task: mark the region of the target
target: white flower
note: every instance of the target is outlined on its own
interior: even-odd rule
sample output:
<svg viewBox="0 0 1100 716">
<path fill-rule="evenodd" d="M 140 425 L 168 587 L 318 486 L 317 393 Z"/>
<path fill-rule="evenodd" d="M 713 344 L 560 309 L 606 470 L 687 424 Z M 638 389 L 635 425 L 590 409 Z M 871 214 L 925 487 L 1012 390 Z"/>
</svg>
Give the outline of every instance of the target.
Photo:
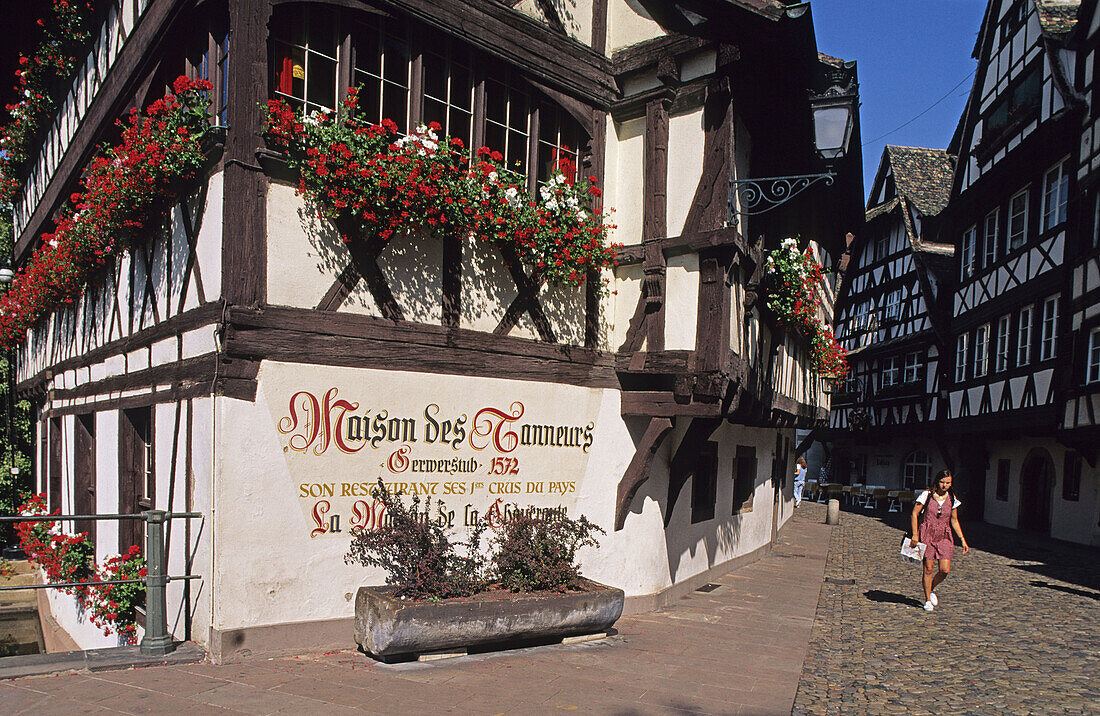
<svg viewBox="0 0 1100 716">
<path fill-rule="evenodd" d="M 551 196 L 551 191 L 544 185 L 539 187 L 539 192 L 541 198 L 544 202 L 550 200 Z"/>
<path fill-rule="evenodd" d="M 583 210 L 577 210 L 577 217 L 580 222 L 586 221 L 588 217 L 587 213 Z"/>
<path fill-rule="evenodd" d="M 498 173 L 495 171 L 493 171 L 488 174 L 488 178 L 490 182 L 494 183 L 494 184 L 498 182 Z"/>
<path fill-rule="evenodd" d="M 516 187 L 510 186 L 505 190 L 504 194 L 507 201 L 512 207 L 517 207 L 520 203 L 519 193 Z"/>
<path fill-rule="evenodd" d="M 555 199 L 551 199 L 546 202 L 546 207 L 548 210 L 555 211 L 559 209 L 559 204 Z"/>
</svg>

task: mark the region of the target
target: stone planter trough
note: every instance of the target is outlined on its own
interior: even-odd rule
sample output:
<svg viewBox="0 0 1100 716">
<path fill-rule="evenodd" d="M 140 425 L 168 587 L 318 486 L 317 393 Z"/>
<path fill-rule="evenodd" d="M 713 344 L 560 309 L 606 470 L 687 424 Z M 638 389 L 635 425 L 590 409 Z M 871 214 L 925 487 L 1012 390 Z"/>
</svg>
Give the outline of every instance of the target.
<svg viewBox="0 0 1100 716">
<path fill-rule="evenodd" d="M 624 591 L 584 579 L 587 588 L 581 592 L 521 594 L 497 593 L 435 602 L 394 599 L 392 587 L 361 587 L 357 593 L 355 609 L 355 641 L 368 653 L 384 661 L 436 652 L 461 651 L 474 647 L 513 641 L 556 641 L 567 637 L 604 632 L 621 616 L 624 602 Z"/>
</svg>

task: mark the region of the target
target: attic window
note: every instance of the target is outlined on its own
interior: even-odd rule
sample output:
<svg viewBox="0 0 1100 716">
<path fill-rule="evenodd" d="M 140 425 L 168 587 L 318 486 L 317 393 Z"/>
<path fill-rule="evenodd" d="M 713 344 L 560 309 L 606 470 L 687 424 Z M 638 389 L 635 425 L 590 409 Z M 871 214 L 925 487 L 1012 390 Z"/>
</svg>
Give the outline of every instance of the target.
<svg viewBox="0 0 1100 716">
<path fill-rule="evenodd" d="M 1042 90 L 1041 63 L 1034 66 L 1024 77 L 1023 80 L 1007 91 L 994 103 L 987 117 L 982 139 L 986 141 L 996 140 L 1004 131 L 1022 121 L 1034 110 L 1037 110 L 1040 104 Z"/>
<path fill-rule="evenodd" d="M 886 177 L 883 193 L 883 202 L 893 199 L 896 195 L 896 184 L 893 175 L 891 174 Z"/>
</svg>

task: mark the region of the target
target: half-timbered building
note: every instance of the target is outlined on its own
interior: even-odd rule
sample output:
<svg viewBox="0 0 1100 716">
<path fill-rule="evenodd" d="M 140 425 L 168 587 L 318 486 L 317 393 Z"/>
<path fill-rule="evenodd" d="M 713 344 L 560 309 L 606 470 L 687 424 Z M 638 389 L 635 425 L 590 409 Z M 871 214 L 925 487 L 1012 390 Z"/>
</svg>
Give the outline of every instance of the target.
<svg viewBox="0 0 1100 716">
<path fill-rule="evenodd" d="M 938 242 L 938 218 L 948 203 L 954 166 L 952 157 L 942 150 L 887 145 L 868 199 L 865 225 L 851 243 L 837 307 L 837 335 L 848 354 L 850 374 L 833 396 L 829 428 L 817 430 L 816 438 L 828 441 L 832 456 L 833 478 L 838 482 L 909 490 L 925 488 L 939 458 L 937 429 L 940 414 L 941 358 L 947 324 L 942 309 L 952 285 L 949 274 L 955 247 Z"/>
<path fill-rule="evenodd" d="M 164 223 L 89 285 L 78 300 L 44 317 L 19 347 L 19 389 L 38 401 L 39 486 L 62 512 L 199 511 L 203 520 L 170 523 L 168 572 L 202 577 L 168 585 L 172 634 L 205 643 L 216 661 L 300 645 L 350 644 L 353 593 L 383 576 L 344 564 L 348 530 L 381 520 L 369 490 L 379 478 L 397 489 L 432 499 L 429 517 L 459 531 L 480 519 L 500 523 L 515 506 L 583 514 L 606 529 L 601 548 L 582 557 L 586 575 L 626 590 L 628 611 L 650 609 L 702 583 L 718 570 L 766 551 L 789 514 L 793 430 L 823 423 L 829 402 L 808 365 L 806 340 L 784 332 L 759 299 L 765 254 L 787 236 L 800 235 L 828 263 L 863 214 L 858 150 L 835 163 L 832 185 L 818 185 L 764 216 L 730 214 L 730 180 L 824 172 L 814 148 L 809 95 L 856 88 L 854 64 L 818 56 L 809 6 L 758 0 L 503 2 L 496 0 L 116 0 L 102 4 L 101 29 L 27 173 L 15 211 L 17 265 L 26 260 L 119 114 L 157 98 L 180 72 L 212 81 L 211 122 L 223 128 L 202 180 Z M 486 241 L 417 235 L 341 238 L 303 202 L 284 157 L 259 138 L 267 100 L 279 97 L 307 115 L 336 108 L 350 86 L 359 86 L 359 108 L 376 120 L 391 118 L 402 131 L 432 120 L 470 147 L 490 146 L 525 175 L 534 193 L 563 153 L 600 182 L 622 246 L 606 293 L 595 275 L 576 287 L 542 286 L 513 254 Z M 84 647 L 104 642 L 71 600 L 53 595 L 54 616 Z M 117 552 L 141 537 L 104 521 L 94 534 L 100 555 Z"/>
<path fill-rule="evenodd" d="M 1090 441 L 1081 441 L 1081 416 L 1088 415 L 1089 394 L 1084 371 L 1087 349 L 1081 338 L 1090 309 L 1085 282 L 1091 248 L 1082 243 L 1082 219 L 1092 219 L 1077 203 L 1079 173 L 1088 174 L 1082 131 L 1083 118 L 1090 116 L 1088 100 L 1078 89 L 1089 77 L 1072 37 L 1078 22 L 1079 2 L 993 0 L 988 5 L 974 53 L 978 62 L 974 85 L 951 149 L 959 157 L 946 231 L 956 247 L 956 286 L 951 307 L 951 336 L 945 430 L 957 439 L 958 486 L 989 522 L 1039 531 L 1063 539 L 1093 544 L 1099 539 L 1096 461 Z"/>
</svg>

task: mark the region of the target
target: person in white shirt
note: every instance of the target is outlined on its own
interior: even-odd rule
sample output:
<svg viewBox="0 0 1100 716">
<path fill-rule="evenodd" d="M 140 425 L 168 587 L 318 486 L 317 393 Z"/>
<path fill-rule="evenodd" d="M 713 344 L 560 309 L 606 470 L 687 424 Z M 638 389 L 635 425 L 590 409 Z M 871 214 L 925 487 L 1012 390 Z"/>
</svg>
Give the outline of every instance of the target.
<svg viewBox="0 0 1100 716">
<path fill-rule="evenodd" d="M 965 554 L 969 552 L 969 547 L 961 529 L 956 510 L 962 504 L 955 497 L 951 489 L 952 473 L 945 469 L 937 473 L 930 489 L 924 491 L 916 499 L 911 516 L 912 535 L 911 544 L 915 549 L 921 541 L 927 546 L 924 556 L 922 582 L 925 598 L 924 609 L 931 612 L 938 604 L 938 599 L 933 590 L 949 575 L 955 547 L 952 535 L 952 530 L 959 536 Z M 935 566 L 938 561 L 938 572 Z"/>
</svg>

